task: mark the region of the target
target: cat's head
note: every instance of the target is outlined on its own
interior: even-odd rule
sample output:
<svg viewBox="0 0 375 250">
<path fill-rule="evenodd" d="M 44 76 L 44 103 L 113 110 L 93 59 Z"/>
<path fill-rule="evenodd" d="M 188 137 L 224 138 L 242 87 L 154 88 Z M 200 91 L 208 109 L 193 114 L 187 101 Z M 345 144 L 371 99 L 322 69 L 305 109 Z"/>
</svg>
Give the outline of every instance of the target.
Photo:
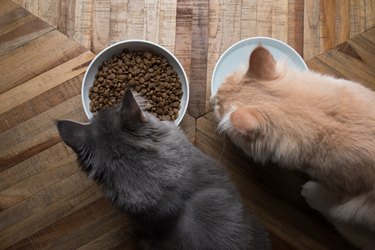
<svg viewBox="0 0 375 250">
<path fill-rule="evenodd" d="M 224 132 L 229 135 L 234 142 L 243 149 L 246 143 L 253 142 L 255 138 L 259 139 L 264 135 L 268 136 L 270 134 L 268 130 L 276 120 L 271 120 L 269 114 L 280 114 L 278 103 L 279 93 L 276 87 L 286 81 L 285 77 L 288 71 L 284 62 L 276 62 L 270 52 L 262 46 L 259 46 L 251 52 L 249 59 L 249 67 L 243 72 L 235 72 L 226 78 L 219 88 L 213 99 L 215 115 L 219 123 L 219 131 Z M 261 148 L 266 144 L 263 142 Z"/>
<path fill-rule="evenodd" d="M 143 112 L 131 90 L 127 89 L 122 102 L 119 106 L 105 109 L 99 112 L 89 123 L 85 124 L 67 120 L 57 121 L 57 127 L 60 135 L 63 141 L 75 151 L 83 171 L 96 180 L 101 180 L 104 174 L 116 170 L 121 164 L 136 161 L 134 152 L 146 152 L 150 155 L 156 151 L 152 141 L 157 141 L 167 129 L 165 127 L 167 122 L 162 122 L 152 115 L 146 112 Z"/>
<path fill-rule="evenodd" d="M 259 104 L 265 102 L 264 97 L 270 89 L 269 87 L 276 81 L 281 81 L 285 74 L 284 64 L 276 62 L 268 50 L 262 46 L 258 46 L 251 54 L 249 60 L 249 66 L 246 72 L 235 72 L 226 78 L 224 82 L 220 86 L 214 98 L 215 114 L 218 119 L 223 130 L 227 130 L 225 126 L 230 126 L 242 134 L 250 134 L 256 132 L 262 125 L 265 119 L 259 108 Z"/>
</svg>

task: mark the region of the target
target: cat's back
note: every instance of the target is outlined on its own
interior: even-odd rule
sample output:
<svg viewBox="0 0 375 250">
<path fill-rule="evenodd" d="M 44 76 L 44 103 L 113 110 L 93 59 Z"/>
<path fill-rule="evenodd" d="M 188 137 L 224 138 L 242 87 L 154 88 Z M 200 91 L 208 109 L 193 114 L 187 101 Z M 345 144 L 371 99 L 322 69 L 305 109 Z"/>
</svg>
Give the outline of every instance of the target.
<svg viewBox="0 0 375 250">
<path fill-rule="evenodd" d="M 299 72 L 291 70 L 283 78 L 270 83 L 267 87 L 268 91 L 259 106 L 268 107 L 273 116 L 282 122 L 292 121 L 292 124 L 304 124 L 300 126 L 321 127 L 328 131 L 359 134 L 365 131 L 372 136 L 375 132 L 375 109 L 371 108 L 375 105 L 375 92 L 363 86 L 358 83 L 342 79 L 338 79 L 313 72 Z M 268 93 L 272 93 L 274 98 L 270 98 Z"/>
</svg>

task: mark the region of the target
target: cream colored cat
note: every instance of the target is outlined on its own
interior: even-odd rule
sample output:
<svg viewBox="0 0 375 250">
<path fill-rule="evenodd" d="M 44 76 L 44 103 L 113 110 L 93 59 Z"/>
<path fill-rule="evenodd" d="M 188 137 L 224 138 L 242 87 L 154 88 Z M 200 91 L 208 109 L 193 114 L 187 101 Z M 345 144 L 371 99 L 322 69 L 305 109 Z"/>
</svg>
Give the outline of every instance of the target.
<svg viewBox="0 0 375 250">
<path fill-rule="evenodd" d="M 220 87 L 214 99 L 216 116 L 219 121 L 219 130 L 228 134 L 232 141 L 251 157 L 262 162 L 273 161 L 287 168 L 300 170 L 309 174 L 316 181 L 309 181 L 303 187 L 301 193 L 311 207 L 321 212 L 346 237 L 356 245 L 364 249 L 375 249 L 375 93 L 355 82 L 338 79 L 312 72 L 299 72 L 289 68 L 284 63 L 277 63 L 266 48 L 259 46 L 251 53 L 248 71 L 242 74 L 237 72 L 227 78 Z"/>
</svg>

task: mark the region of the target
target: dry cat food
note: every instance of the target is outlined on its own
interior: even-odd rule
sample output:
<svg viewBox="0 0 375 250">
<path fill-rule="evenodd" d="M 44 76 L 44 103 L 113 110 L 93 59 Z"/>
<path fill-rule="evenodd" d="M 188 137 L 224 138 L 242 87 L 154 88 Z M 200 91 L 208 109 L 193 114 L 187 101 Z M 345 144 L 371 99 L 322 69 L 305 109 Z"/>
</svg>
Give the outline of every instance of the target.
<svg viewBox="0 0 375 250">
<path fill-rule="evenodd" d="M 145 110 L 153 114 L 162 120 L 174 120 L 178 117 L 178 113 L 180 108 L 182 93 L 182 88 L 180 80 L 176 72 L 164 57 L 148 52 L 134 52 L 124 51 L 122 54 L 114 56 L 113 58 L 104 62 L 100 68 L 95 78 L 93 86 L 89 88 L 90 110 L 93 114 L 104 108 L 112 106 L 120 102 L 128 86 L 142 95 L 147 100 L 148 105 L 145 105 Z"/>
</svg>

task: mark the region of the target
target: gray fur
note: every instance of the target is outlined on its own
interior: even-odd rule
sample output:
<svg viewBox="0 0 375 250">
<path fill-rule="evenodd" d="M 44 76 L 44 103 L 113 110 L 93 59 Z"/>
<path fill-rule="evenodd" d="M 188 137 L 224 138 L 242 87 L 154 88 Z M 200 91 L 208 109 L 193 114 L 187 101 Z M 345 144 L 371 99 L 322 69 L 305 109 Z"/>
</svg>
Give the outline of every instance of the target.
<svg viewBox="0 0 375 250">
<path fill-rule="evenodd" d="M 59 121 L 57 126 L 63 141 L 76 152 L 83 171 L 100 184 L 108 198 L 116 205 L 129 214 L 142 235 L 141 247 L 145 249 L 271 249 L 267 233 L 246 211 L 235 189 L 224 170 L 218 163 L 195 148 L 173 122 L 161 122 L 151 115 L 140 110 L 130 90 L 125 95 L 122 106 L 101 111 L 87 126 L 70 121 Z"/>
</svg>

